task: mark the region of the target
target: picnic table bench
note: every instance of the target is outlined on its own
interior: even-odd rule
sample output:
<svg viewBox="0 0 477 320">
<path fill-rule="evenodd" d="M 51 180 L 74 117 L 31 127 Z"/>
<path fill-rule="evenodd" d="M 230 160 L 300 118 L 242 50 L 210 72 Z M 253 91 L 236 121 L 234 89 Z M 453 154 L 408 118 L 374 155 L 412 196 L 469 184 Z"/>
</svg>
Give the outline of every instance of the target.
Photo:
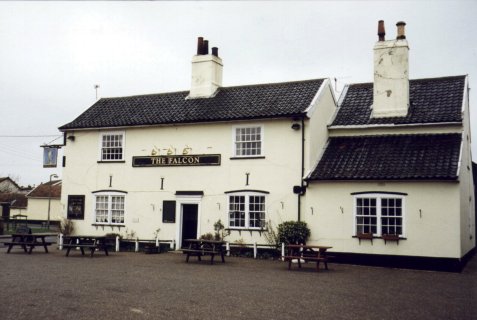
<svg viewBox="0 0 477 320">
<path fill-rule="evenodd" d="M 8 246 L 7 253 L 10 253 L 12 248 L 16 246 L 22 247 L 25 253 L 31 254 L 33 249 L 39 246 L 43 247 L 46 253 L 48 253 L 48 248 L 46 248 L 54 243 L 45 240 L 46 237 L 57 236 L 53 233 L 32 233 L 30 228 L 26 227 L 19 227 L 12 235 L 11 241 L 4 242 L 4 246 Z"/>
<path fill-rule="evenodd" d="M 302 245 L 287 245 L 287 255 L 283 256 L 283 260 L 288 262 L 288 268 L 290 271 L 293 260 L 296 260 L 300 269 L 302 261 L 309 262 L 316 262 L 316 268 L 319 272 L 319 266 L 320 262 L 323 262 L 327 271 L 328 269 L 328 261 L 330 257 L 327 254 L 327 250 L 333 247 L 328 246 Z"/>
<path fill-rule="evenodd" d="M 200 239 L 185 239 L 184 242 L 188 243 L 188 247 L 180 250 L 186 255 L 186 262 L 189 262 L 189 256 L 197 256 L 199 262 L 202 256 L 210 255 L 211 258 L 210 263 L 213 264 L 215 255 L 220 255 L 223 263 L 225 262 L 224 256 L 225 252 L 222 246 L 226 243 L 224 241 L 220 241 Z"/>
<path fill-rule="evenodd" d="M 106 241 L 108 237 L 104 236 L 94 236 L 76 235 L 74 236 L 68 236 L 64 237 L 63 248 L 66 248 L 66 256 L 69 256 L 71 249 L 75 248 L 79 248 L 83 257 L 85 254 L 84 249 L 90 250 L 90 257 L 93 257 L 95 251 L 100 250 L 104 251 L 106 256 L 109 255 Z"/>
</svg>

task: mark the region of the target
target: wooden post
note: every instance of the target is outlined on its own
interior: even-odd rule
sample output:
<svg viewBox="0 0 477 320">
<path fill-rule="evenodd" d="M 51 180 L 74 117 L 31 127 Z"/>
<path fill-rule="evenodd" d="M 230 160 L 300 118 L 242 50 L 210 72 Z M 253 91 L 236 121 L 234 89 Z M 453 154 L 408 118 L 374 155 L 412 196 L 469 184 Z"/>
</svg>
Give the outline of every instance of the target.
<svg viewBox="0 0 477 320">
<path fill-rule="evenodd" d="M 285 243 L 282 242 L 281 245 L 281 249 L 282 261 L 284 261 L 285 251 Z"/>
<path fill-rule="evenodd" d="M 63 249 L 63 235 L 61 232 L 59 235 L 59 240 L 58 249 L 61 250 Z"/>
<path fill-rule="evenodd" d="M 139 250 L 139 245 L 138 238 L 136 238 L 135 243 L 135 252 L 138 252 Z"/>
<path fill-rule="evenodd" d="M 116 240 L 115 247 L 116 252 L 119 252 L 120 250 L 120 245 L 119 236 L 116 236 Z"/>
<path fill-rule="evenodd" d="M 226 242 L 226 256 L 230 256 L 230 243 L 228 242 Z"/>
<path fill-rule="evenodd" d="M 253 245 L 253 249 L 254 259 L 258 258 L 257 257 L 257 244 L 255 241 Z"/>
</svg>

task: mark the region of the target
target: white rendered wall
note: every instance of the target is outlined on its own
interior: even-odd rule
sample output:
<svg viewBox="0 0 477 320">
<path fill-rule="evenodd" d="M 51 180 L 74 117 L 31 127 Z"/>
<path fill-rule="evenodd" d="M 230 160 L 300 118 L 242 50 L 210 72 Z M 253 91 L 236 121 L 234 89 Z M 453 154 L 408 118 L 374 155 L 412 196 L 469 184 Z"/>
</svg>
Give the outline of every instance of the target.
<svg viewBox="0 0 477 320">
<path fill-rule="evenodd" d="M 471 140 L 469 107 L 468 100 L 467 91 L 466 89 L 464 98 L 463 123 L 464 121 L 462 151 L 459 176 L 460 188 L 460 216 L 461 222 L 460 226 L 461 234 L 461 255 L 465 255 L 470 250 L 475 247 L 476 240 L 475 239 L 475 210 L 474 187 L 472 171 Z"/>
<path fill-rule="evenodd" d="M 48 216 L 48 198 L 28 198 L 28 203 L 27 210 L 23 214 L 27 215 L 29 220 L 47 220 Z M 62 215 L 63 208 L 59 199 L 52 198 L 50 205 L 50 221 L 55 220 L 57 221 L 61 219 Z"/>
<path fill-rule="evenodd" d="M 307 191 L 306 204 L 307 209 L 303 211 L 303 218 L 308 224 L 311 230 L 311 237 L 309 243 L 333 246 L 333 251 L 352 253 L 419 256 L 426 257 L 440 257 L 461 258 L 460 229 L 460 207 L 459 184 L 455 182 L 442 183 L 436 182 L 315 182 L 310 183 Z M 355 234 L 354 225 L 354 196 L 350 193 L 367 191 L 396 192 L 408 193 L 405 197 L 405 210 L 404 223 L 406 240 L 385 243 L 383 239 L 374 239 L 372 245 L 369 240 L 362 240 L 360 245 L 358 238 L 352 238 Z"/>
<path fill-rule="evenodd" d="M 176 224 L 162 223 L 162 201 L 167 200 L 176 200 L 175 191 L 204 191 L 200 206 L 200 233 L 212 232 L 214 223 L 220 218 L 227 227 L 228 223 L 228 214 L 227 210 L 228 196 L 223 192 L 243 189 L 260 190 L 269 192 L 266 199 L 266 220 L 272 219 L 275 225 L 285 220 L 297 220 L 297 195 L 293 194 L 293 185 L 300 185 L 301 165 L 301 131 L 291 130 L 292 120 L 283 120 L 206 124 L 129 129 L 125 131 L 125 163 L 97 163 L 99 155 L 99 131 L 75 131 L 75 142 L 68 141 L 65 149 L 66 163 L 63 173 L 62 203 L 66 209 L 67 195 L 85 195 L 85 221 L 75 220 L 76 233 L 101 234 L 112 232 L 118 232 L 118 228 L 104 227 L 94 227 L 93 200 L 93 191 L 104 190 L 117 190 L 126 191 L 126 217 L 125 225 L 129 232 L 133 230 L 139 238 L 150 239 L 154 237 L 154 231 L 160 227 L 159 239 L 174 239 L 176 235 Z M 164 149 L 175 148 L 177 154 L 181 154 L 185 146 L 192 148 L 190 154 L 221 154 L 221 166 L 132 168 L 132 156 L 146 156 L 151 154 L 151 150 L 156 146 L 164 156 Z M 264 159 L 244 159 L 232 160 L 233 154 L 233 127 L 240 124 L 263 125 L 264 131 Z M 232 231 L 228 241 L 242 239 L 246 242 L 256 241 L 265 244 L 265 239 L 257 233 Z M 249 185 L 246 187 L 246 173 L 249 173 Z M 161 191 L 161 178 L 164 178 L 164 187 Z M 124 234 L 126 230 L 122 228 L 120 232 Z M 65 208 L 62 215 L 66 216 Z M 110 188 L 110 175 L 112 180 Z"/>
</svg>

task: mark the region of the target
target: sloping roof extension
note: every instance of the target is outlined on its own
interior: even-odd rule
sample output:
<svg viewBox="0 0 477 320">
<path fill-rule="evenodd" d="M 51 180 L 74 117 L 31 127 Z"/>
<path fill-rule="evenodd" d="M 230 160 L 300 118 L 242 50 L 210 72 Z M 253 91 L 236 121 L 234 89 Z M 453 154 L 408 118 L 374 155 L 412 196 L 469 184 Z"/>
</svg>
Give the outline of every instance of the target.
<svg viewBox="0 0 477 320">
<path fill-rule="evenodd" d="M 53 180 L 53 181 L 40 184 L 29 193 L 27 195 L 28 198 L 48 198 L 50 195 L 50 191 L 51 193 L 51 198 L 61 198 L 61 187 L 62 185 L 61 180 Z"/>
<path fill-rule="evenodd" d="M 460 153 L 461 139 L 461 134 L 424 134 L 422 135 L 393 135 L 371 136 L 331 137 L 322 158 L 307 180 L 456 180 Z"/>
<path fill-rule="evenodd" d="M 437 123 L 458 122 L 462 122 L 462 106 L 465 87 L 465 80 L 466 76 L 454 76 L 437 78 L 410 80 L 410 108 L 407 116 L 403 117 L 377 118 L 371 118 L 373 98 L 373 83 L 351 84 L 348 88 L 331 126 L 372 125 L 395 124 L 399 125 L 406 124 Z"/>
<path fill-rule="evenodd" d="M 314 97 L 323 83 L 323 79 L 269 84 L 229 87 L 220 88 L 217 94 L 211 98 L 186 99 L 190 91 L 112 98 L 105 98 L 101 99 L 73 121 L 58 128 L 63 131 L 69 129 L 138 126 L 223 121 L 255 119 L 289 117 L 304 115 L 304 111 L 309 107 Z"/>
<path fill-rule="evenodd" d="M 27 199 L 25 194 L 21 193 L 0 193 L 0 203 L 7 203 L 11 204 L 11 208 L 15 209 L 16 208 L 22 208 L 22 209 L 27 207 Z"/>
</svg>

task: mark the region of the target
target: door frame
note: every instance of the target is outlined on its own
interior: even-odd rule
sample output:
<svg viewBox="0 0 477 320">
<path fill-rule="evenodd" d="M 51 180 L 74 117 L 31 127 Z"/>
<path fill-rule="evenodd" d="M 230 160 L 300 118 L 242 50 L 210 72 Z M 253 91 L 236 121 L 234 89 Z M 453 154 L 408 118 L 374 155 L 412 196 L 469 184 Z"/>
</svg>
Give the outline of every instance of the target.
<svg viewBox="0 0 477 320">
<path fill-rule="evenodd" d="M 201 214 L 201 202 L 203 195 L 176 195 L 176 212 L 178 212 L 176 224 L 176 237 L 175 241 L 176 245 L 176 250 L 179 250 L 182 246 L 182 235 L 183 213 L 183 204 L 197 204 L 197 235 L 200 236 Z"/>
</svg>

